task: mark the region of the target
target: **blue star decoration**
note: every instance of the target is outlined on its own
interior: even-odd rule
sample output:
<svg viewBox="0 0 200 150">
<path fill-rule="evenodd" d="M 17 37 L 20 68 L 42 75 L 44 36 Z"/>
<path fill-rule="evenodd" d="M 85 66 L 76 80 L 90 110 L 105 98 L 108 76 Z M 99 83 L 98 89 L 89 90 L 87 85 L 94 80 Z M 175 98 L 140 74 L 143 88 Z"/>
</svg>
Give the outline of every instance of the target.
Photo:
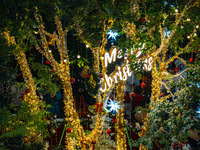
<svg viewBox="0 0 200 150">
<path fill-rule="evenodd" d="M 198 117 L 200 118 L 200 107 L 198 107 L 196 112 L 198 113 Z"/>
<path fill-rule="evenodd" d="M 109 101 L 107 106 L 110 107 L 109 110 L 109 112 L 113 112 L 113 113 L 117 112 L 118 114 L 118 109 L 122 108 L 121 107 L 121 105 L 119 103 L 122 101 L 116 102 L 116 100 L 111 100 Z"/>
<path fill-rule="evenodd" d="M 111 41 L 116 41 L 116 37 L 120 35 L 118 33 L 114 31 L 114 33 L 111 29 L 107 34 L 108 35 L 108 39 L 111 39 Z"/>
</svg>

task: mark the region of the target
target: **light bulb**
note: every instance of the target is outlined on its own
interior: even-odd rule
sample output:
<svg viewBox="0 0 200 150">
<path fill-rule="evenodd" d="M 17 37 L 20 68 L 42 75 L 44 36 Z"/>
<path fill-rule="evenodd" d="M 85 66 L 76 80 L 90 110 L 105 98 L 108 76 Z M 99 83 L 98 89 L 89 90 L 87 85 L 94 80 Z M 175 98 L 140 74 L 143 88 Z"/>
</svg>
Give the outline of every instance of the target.
<svg viewBox="0 0 200 150">
<path fill-rule="evenodd" d="M 183 26 L 181 24 L 181 29 L 183 29 Z"/>
<path fill-rule="evenodd" d="M 196 32 L 195 34 L 194 32 L 194 36 L 197 36 Z"/>
<path fill-rule="evenodd" d="M 80 55 L 77 55 L 77 58 L 80 59 Z"/>
<path fill-rule="evenodd" d="M 49 50 L 47 51 L 51 53 L 53 51 Z"/>
<path fill-rule="evenodd" d="M 190 21 L 190 18 L 187 18 L 187 21 Z"/>
<path fill-rule="evenodd" d="M 190 37 L 191 36 L 187 36 L 188 40 Z"/>
<path fill-rule="evenodd" d="M 196 28 L 199 28 L 199 25 L 196 25 Z"/>
<path fill-rule="evenodd" d="M 178 9 L 175 9 L 176 14 L 178 11 Z"/>
<path fill-rule="evenodd" d="M 65 62 L 68 60 L 64 59 L 64 63 Z"/>
<path fill-rule="evenodd" d="M 89 48 L 89 45 L 86 45 L 86 48 Z"/>
</svg>

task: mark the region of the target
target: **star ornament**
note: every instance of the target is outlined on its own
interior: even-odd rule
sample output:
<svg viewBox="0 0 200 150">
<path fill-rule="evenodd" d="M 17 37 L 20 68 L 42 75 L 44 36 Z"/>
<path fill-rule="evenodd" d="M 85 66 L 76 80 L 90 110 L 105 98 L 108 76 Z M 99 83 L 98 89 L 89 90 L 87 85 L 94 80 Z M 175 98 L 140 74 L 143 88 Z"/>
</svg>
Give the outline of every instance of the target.
<svg viewBox="0 0 200 150">
<path fill-rule="evenodd" d="M 122 108 L 120 107 L 122 106 L 118 104 L 122 101 L 116 102 L 116 100 L 111 100 L 110 103 L 109 101 L 107 106 L 111 108 L 109 110 L 110 112 L 114 111 L 112 112 L 117 112 L 118 114 L 118 109 Z"/>
<path fill-rule="evenodd" d="M 198 114 L 199 119 L 200 118 L 200 107 L 196 109 L 198 110 L 196 111 Z"/>
<path fill-rule="evenodd" d="M 116 37 L 120 35 L 118 33 L 114 31 L 114 33 L 111 29 L 107 34 L 108 34 L 108 39 L 110 39 L 116 41 Z"/>
</svg>

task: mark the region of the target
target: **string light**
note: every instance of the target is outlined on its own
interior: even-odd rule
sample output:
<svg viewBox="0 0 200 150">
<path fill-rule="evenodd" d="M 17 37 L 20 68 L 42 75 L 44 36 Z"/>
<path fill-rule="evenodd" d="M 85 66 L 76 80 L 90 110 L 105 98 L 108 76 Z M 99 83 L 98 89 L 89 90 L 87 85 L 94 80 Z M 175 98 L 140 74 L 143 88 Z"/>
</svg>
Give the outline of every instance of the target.
<svg viewBox="0 0 200 150">
<path fill-rule="evenodd" d="M 77 58 L 80 59 L 80 55 L 77 55 Z"/>
<path fill-rule="evenodd" d="M 175 9 L 176 14 L 178 11 L 178 9 Z"/>
<path fill-rule="evenodd" d="M 190 18 L 187 18 L 187 21 L 190 21 Z"/>
<path fill-rule="evenodd" d="M 187 36 L 188 39 L 190 39 L 190 36 Z"/>
<path fill-rule="evenodd" d="M 89 45 L 86 45 L 86 48 L 89 48 Z"/>
<path fill-rule="evenodd" d="M 199 25 L 196 25 L 196 28 L 199 28 Z"/>
<path fill-rule="evenodd" d="M 49 53 L 53 52 L 51 51 L 53 50 L 48 50 Z"/>
<path fill-rule="evenodd" d="M 66 58 L 65 60 L 64 58 L 64 62 L 67 62 Z"/>
</svg>

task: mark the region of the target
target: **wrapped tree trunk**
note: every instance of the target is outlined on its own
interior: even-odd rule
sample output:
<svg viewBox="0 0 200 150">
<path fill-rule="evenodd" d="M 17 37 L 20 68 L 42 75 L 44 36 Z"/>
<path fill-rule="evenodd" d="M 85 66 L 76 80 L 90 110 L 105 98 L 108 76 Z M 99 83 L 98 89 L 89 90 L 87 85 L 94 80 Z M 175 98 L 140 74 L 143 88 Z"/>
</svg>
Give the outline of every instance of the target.
<svg viewBox="0 0 200 150">
<path fill-rule="evenodd" d="M 122 101 L 121 102 L 121 108 L 119 112 L 118 114 L 117 112 L 116 119 L 116 123 L 115 128 L 116 132 L 117 146 L 117 150 L 125 150 L 127 149 L 126 140 L 126 132 L 125 128 L 124 111 L 125 111 L 124 106 L 124 102 L 123 104 L 124 98 L 124 91 L 125 85 L 123 81 L 121 81 L 117 84 L 116 89 L 116 94 L 117 92 L 116 98 L 116 102 Z"/>
</svg>

